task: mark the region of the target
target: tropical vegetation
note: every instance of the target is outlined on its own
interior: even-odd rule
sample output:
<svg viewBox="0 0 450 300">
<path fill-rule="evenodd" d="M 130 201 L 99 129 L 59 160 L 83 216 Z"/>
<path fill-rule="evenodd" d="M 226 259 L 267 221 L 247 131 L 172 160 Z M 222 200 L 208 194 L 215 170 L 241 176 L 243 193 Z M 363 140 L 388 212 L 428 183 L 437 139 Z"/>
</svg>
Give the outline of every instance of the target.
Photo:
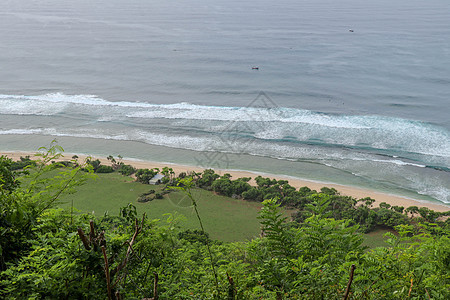
<svg viewBox="0 0 450 300">
<path fill-rule="evenodd" d="M 78 187 L 94 176 L 94 165 L 88 162 L 79 163 L 75 157 L 70 163 L 58 163 L 62 149 L 53 143 L 47 148 L 42 148 L 37 160 L 29 160 L 19 168 L 13 168 L 14 162 L 3 155 L 0 159 L 0 298 L 13 299 L 384 299 L 450 299 L 450 255 L 449 222 L 443 214 L 417 208 L 393 208 L 384 204 L 372 209 L 373 199 L 354 199 L 342 196 L 335 190 L 326 188 L 319 192 L 304 188 L 297 190 L 285 182 L 260 177 L 256 179 L 257 186 L 250 186 L 248 178 L 232 180 L 229 175 L 219 176 L 211 170 L 176 177 L 168 170 L 167 189 L 185 194 L 198 221 L 197 229 L 183 229 L 177 215 L 166 215 L 163 222 L 141 215 L 133 203 L 122 207 L 117 215 L 94 215 L 61 208 L 58 204 L 64 194 L 75 192 Z M 261 237 L 242 242 L 223 242 L 211 239 L 204 225 L 194 191 L 199 188 L 248 201 L 259 201 L 262 206 L 258 217 L 261 225 Z M 368 249 L 363 246 L 363 233 L 377 226 L 394 227 L 395 232 L 386 234 L 386 247 Z M 283 206 L 297 209 L 292 219 L 286 216 Z"/>
</svg>

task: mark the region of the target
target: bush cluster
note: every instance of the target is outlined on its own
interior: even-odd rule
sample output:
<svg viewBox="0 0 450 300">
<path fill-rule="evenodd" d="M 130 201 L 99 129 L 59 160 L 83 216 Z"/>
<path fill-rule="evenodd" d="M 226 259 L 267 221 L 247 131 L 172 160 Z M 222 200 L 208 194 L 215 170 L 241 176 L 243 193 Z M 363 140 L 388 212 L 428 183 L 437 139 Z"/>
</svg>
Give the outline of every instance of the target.
<svg viewBox="0 0 450 300">
<path fill-rule="evenodd" d="M 324 187 L 318 192 L 307 187 L 303 187 L 298 190 L 290 185 L 287 180 L 277 180 L 259 176 L 255 177 L 256 186 L 252 186 L 248 183 L 251 179 L 246 177 L 233 180 L 230 174 L 219 175 L 209 168 L 195 178 L 195 182 L 197 187 L 212 191 L 225 196 L 243 199 L 249 201 L 263 202 L 268 199 L 276 199 L 277 203 L 295 211 L 292 216 L 295 221 L 301 223 L 310 216 L 310 204 L 325 197 L 329 204 L 324 212 L 337 220 L 351 220 L 352 224 L 360 224 L 360 231 L 367 233 L 377 228 L 382 227 L 394 229 L 398 225 L 412 224 L 418 221 L 411 216 L 420 216 L 421 221 L 433 222 L 442 227 L 450 226 L 449 220 L 445 222 L 439 221 L 439 217 L 448 216 L 450 212 L 442 213 L 436 212 L 424 207 L 420 209 L 414 206 L 407 208 L 381 203 L 379 207 L 373 207 L 374 199 L 368 198 L 356 199 L 352 197 L 340 195 L 336 189 Z"/>
</svg>

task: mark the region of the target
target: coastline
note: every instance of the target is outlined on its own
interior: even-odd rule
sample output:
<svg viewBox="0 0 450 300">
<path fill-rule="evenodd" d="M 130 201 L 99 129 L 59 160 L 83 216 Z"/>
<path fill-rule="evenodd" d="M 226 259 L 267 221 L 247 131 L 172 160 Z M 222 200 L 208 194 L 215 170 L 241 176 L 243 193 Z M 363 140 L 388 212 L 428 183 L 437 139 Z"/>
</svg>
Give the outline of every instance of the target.
<svg viewBox="0 0 450 300">
<path fill-rule="evenodd" d="M 423 200 L 419 200 L 402 196 L 385 193 L 377 191 L 353 186 L 336 184 L 332 183 L 315 181 L 279 174 L 273 174 L 243 170 L 223 169 L 214 169 L 217 174 L 221 175 L 228 173 L 232 175 L 232 179 L 236 179 L 242 177 L 252 177 L 250 183 L 255 185 L 254 178 L 259 175 L 265 177 L 274 178 L 278 180 L 288 180 L 290 185 L 298 189 L 298 188 L 306 186 L 314 190 L 319 190 L 323 187 L 335 188 L 341 195 L 350 196 L 358 199 L 368 197 L 375 199 L 374 207 L 377 207 L 382 201 L 392 205 L 402 206 L 406 208 L 410 206 L 426 207 L 435 211 L 443 212 L 450 210 L 450 205 L 435 203 Z M 202 172 L 204 168 L 189 165 L 179 164 L 124 158 L 122 162 L 129 164 L 137 168 L 156 168 L 171 167 L 176 174 L 193 171 L 198 172 Z M 14 160 L 18 160 L 22 156 L 28 156 L 33 157 L 36 152 L 20 151 L 0 151 L 0 155 L 5 155 Z M 105 157 L 99 156 L 92 156 L 92 158 L 99 159 L 105 166 L 111 163 Z M 74 154 L 64 153 L 63 160 L 70 160 Z M 89 155 L 84 155 L 76 154 L 80 160 L 84 160 Z"/>
</svg>

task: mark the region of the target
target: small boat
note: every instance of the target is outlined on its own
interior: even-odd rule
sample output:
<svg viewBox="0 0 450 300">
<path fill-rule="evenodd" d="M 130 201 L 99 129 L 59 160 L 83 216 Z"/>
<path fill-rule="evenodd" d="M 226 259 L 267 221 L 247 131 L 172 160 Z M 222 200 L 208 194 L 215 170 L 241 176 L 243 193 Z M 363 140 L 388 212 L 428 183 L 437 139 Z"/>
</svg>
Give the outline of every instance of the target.
<svg viewBox="0 0 450 300">
<path fill-rule="evenodd" d="M 259 67 L 258 66 L 254 66 L 253 65 L 252 70 L 259 70 Z"/>
</svg>

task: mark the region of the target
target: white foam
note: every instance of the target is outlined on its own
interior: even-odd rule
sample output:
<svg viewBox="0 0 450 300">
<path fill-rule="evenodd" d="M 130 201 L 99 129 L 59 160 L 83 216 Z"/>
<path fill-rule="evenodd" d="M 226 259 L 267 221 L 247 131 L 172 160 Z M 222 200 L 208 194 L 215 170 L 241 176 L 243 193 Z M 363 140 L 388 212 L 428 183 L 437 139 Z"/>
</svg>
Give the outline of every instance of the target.
<svg viewBox="0 0 450 300">
<path fill-rule="evenodd" d="M 141 102 L 131 102 L 123 101 L 113 102 L 102 99 L 94 95 L 67 95 L 60 93 L 47 94 L 34 96 L 16 95 L 0 95 L 0 100 L 19 100 L 26 101 L 27 105 L 33 105 L 32 101 L 37 102 L 40 106 L 44 102 L 56 103 L 60 105 L 65 104 L 74 104 L 92 106 L 98 106 L 132 108 L 144 108 L 148 110 L 124 111 L 125 116 L 132 118 L 156 118 L 179 119 L 204 120 L 231 121 L 252 121 L 273 122 L 296 123 L 314 124 L 323 126 L 341 128 L 371 128 L 365 125 L 361 125 L 353 121 L 347 117 L 342 118 L 338 117 L 315 113 L 310 111 L 298 109 L 278 108 L 234 107 L 210 106 L 197 105 L 183 102 L 172 104 L 153 104 Z M 19 106 L 22 102 L 16 101 L 14 102 L 8 102 L 9 106 Z M 33 110 L 29 109 L 31 115 Z M 17 111 L 23 107 L 18 107 Z"/>
<path fill-rule="evenodd" d="M 430 196 L 443 202 L 443 203 L 450 204 L 450 190 L 447 188 L 434 186 L 433 188 L 425 188 L 418 191 L 419 194 L 423 195 Z"/>
<path fill-rule="evenodd" d="M 299 159 L 324 165 L 351 173 L 358 177 L 370 178 L 381 181 L 385 180 L 384 174 L 391 174 L 387 177 L 394 177 L 397 185 L 420 191 L 441 201 L 449 201 L 448 188 L 445 187 L 446 178 L 426 184 L 421 181 L 433 180 L 429 177 L 420 176 L 417 170 L 404 168 L 406 165 L 425 169 L 424 165 L 408 162 L 398 158 L 381 158 L 377 155 L 352 151 L 346 149 L 327 147 L 300 146 L 295 144 L 281 144 L 251 138 L 233 139 L 228 140 L 215 136 L 196 136 L 158 133 L 137 129 L 120 130 L 105 128 L 50 128 L 14 129 L 0 130 L 0 135 L 33 135 L 38 134 L 45 135 L 113 140 L 138 141 L 149 144 L 198 151 L 211 151 L 215 153 L 223 153 L 246 154 L 295 161 Z M 444 176 L 444 175 L 436 173 L 432 176 Z"/>
<path fill-rule="evenodd" d="M 426 168 L 426 165 L 419 164 L 407 162 L 397 159 L 382 159 L 368 158 L 348 157 L 347 159 L 353 160 L 356 161 L 363 161 L 380 163 L 393 164 L 401 166 L 412 166 L 422 168 Z"/>
<path fill-rule="evenodd" d="M 396 150 L 400 152 L 436 156 L 450 160 L 450 133 L 445 129 L 422 122 L 378 116 L 329 115 L 300 109 L 284 108 L 240 107 L 226 107 L 197 105 L 184 102 L 172 104 L 157 104 L 123 101 L 115 102 L 102 99 L 94 95 L 67 95 L 59 93 L 32 96 L 20 95 L 0 95 L 0 114 L 8 115 L 54 115 L 71 116 L 74 120 L 79 119 L 103 122 L 114 122 L 118 121 L 131 122 L 138 127 L 142 124 L 150 124 L 156 119 L 168 120 L 168 128 L 181 129 L 187 127 L 198 128 L 199 131 L 216 135 L 228 130 L 240 130 L 253 137 L 266 140 L 278 140 L 287 137 L 293 141 L 317 143 L 334 147 L 359 147 L 374 149 Z"/>
</svg>

